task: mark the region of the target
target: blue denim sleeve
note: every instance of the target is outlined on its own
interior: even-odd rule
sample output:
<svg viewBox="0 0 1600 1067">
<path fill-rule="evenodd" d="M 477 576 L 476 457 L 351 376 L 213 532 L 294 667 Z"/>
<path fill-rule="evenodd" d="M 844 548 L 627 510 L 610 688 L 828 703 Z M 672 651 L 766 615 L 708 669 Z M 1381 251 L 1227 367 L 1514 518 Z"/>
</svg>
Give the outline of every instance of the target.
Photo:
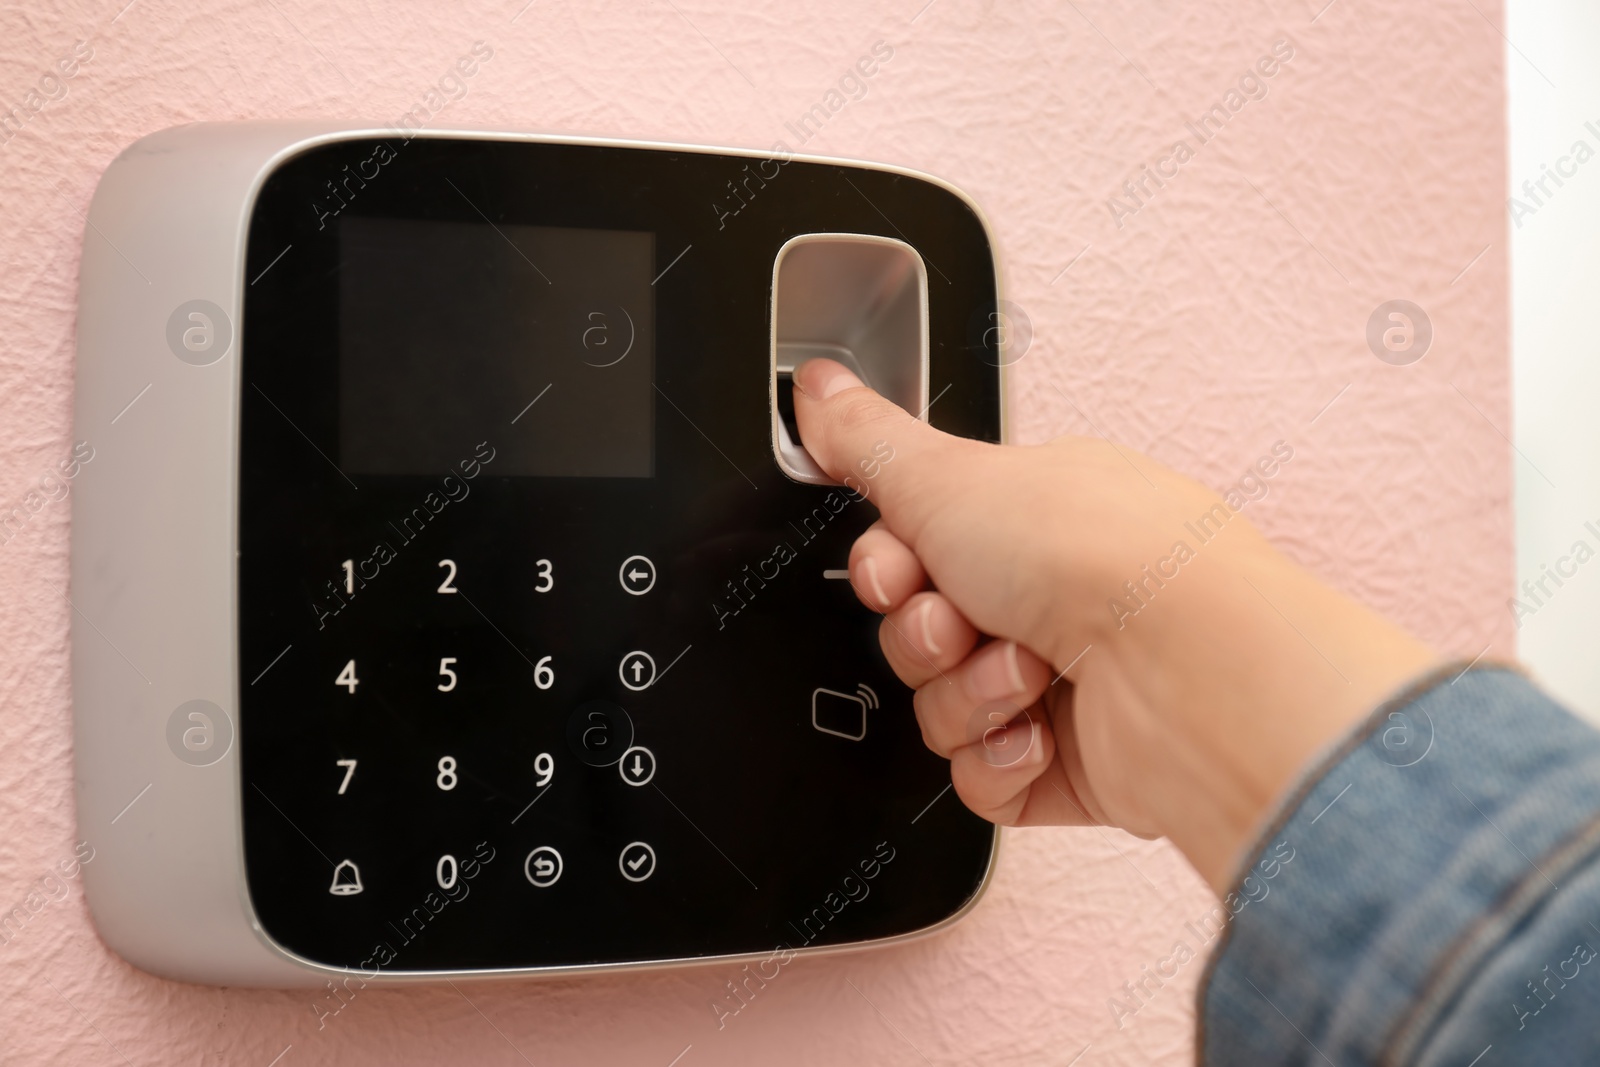
<svg viewBox="0 0 1600 1067">
<path fill-rule="evenodd" d="M 1220 906 L 1229 920 L 1199 988 L 1197 1053 L 1200 1064 L 1476 1066 L 1600 1064 L 1600 734 L 1556 704 L 1519 673 L 1504 668 L 1459 669 L 1434 673 L 1384 705 L 1303 778 L 1249 855 L 1255 859 Z"/>
</svg>

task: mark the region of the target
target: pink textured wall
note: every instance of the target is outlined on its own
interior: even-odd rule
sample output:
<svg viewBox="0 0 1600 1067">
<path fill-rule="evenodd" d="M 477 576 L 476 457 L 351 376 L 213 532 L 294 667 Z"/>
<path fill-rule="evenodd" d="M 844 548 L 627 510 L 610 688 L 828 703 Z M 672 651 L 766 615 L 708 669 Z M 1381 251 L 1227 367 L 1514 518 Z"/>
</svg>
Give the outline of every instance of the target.
<svg viewBox="0 0 1600 1067">
<path fill-rule="evenodd" d="M 797 149 L 893 162 L 947 176 L 984 204 L 999 234 L 1010 296 L 1030 316 L 1035 340 L 1011 380 L 1018 439 L 1102 431 L 1224 489 L 1281 438 L 1296 452 L 1248 514 L 1299 559 L 1458 654 L 1513 651 L 1503 599 L 1510 577 L 1504 126 L 1498 4 L 1402 5 L 1365 0 L 1169 3 L 933 1 L 575 3 L 473 0 L 465 4 L 204 0 L 55 1 L 0 12 L 0 99 L 28 118 L 0 149 L 0 512 L 19 505 L 30 518 L 0 553 L 0 909 L 21 906 L 30 918 L 0 949 L 0 1059 L 7 1063 L 159 1064 L 474 1063 L 786 1064 L 1061 1063 L 1180 1063 L 1189 1058 L 1193 961 L 1119 1026 L 1107 1001 L 1166 955 L 1211 901 L 1171 849 L 1098 829 L 1009 833 L 995 887 L 973 917 L 948 934 L 902 949 L 797 962 L 719 1031 L 712 1008 L 730 968 L 571 981 L 366 990 L 320 1029 L 307 993 L 196 988 L 151 978 L 110 955 L 91 928 L 77 880 L 48 877 L 80 841 L 117 830 L 73 822 L 65 585 L 70 501 L 27 495 L 69 452 L 76 270 L 86 205 L 102 168 L 135 137 L 178 122 L 266 117 L 399 117 L 481 39 L 495 55 L 429 122 Z M 1379 362 L 1365 341 L 1368 315 L 1394 297 L 1422 305 L 1435 331 L 1430 351 L 1408 367 Z M 895 55 L 807 144 L 785 129 L 881 39 Z M 1205 144 L 1187 129 L 1283 39 L 1294 52 Z M 1181 140 L 1193 154 L 1131 199 L 1122 187 Z M 69 80 L 43 78 L 79 39 L 93 48 Z"/>
</svg>

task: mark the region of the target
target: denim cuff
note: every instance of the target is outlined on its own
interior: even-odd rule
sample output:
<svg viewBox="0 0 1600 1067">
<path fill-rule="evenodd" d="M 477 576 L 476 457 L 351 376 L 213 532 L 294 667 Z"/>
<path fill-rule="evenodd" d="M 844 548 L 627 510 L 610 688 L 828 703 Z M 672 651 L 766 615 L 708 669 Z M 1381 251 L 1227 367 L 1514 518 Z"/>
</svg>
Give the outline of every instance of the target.
<svg viewBox="0 0 1600 1067">
<path fill-rule="evenodd" d="M 1223 904 L 1229 918 L 1197 991 L 1199 1064 L 1339 1064 L 1412 1062 L 1435 1041 L 1442 1019 L 1512 934 L 1540 910 L 1562 881 L 1600 856 L 1600 734 L 1548 698 L 1520 673 L 1501 667 L 1465 669 L 1458 665 L 1433 673 L 1383 705 L 1316 765 L 1280 807 L 1250 854 L 1255 857 Z"/>
</svg>

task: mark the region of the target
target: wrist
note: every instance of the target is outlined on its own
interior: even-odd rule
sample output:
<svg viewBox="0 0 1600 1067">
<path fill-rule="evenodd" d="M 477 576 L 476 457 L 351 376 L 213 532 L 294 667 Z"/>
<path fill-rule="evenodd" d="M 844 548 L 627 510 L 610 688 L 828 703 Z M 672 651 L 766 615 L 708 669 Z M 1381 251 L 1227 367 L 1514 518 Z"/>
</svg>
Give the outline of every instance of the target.
<svg viewBox="0 0 1600 1067">
<path fill-rule="evenodd" d="M 1100 665 L 1112 675 L 1130 713 L 1147 720 L 1136 780 L 1101 791 L 1119 819 L 1168 835 L 1219 894 L 1227 889 L 1241 852 L 1305 767 L 1361 721 L 1382 700 L 1439 661 L 1427 647 L 1375 613 L 1320 582 L 1253 535 L 1199 556 L 1135 617 L 1112 625 L 1109 611 L 1089 656 L 1107 653 Z"/>
</svg>

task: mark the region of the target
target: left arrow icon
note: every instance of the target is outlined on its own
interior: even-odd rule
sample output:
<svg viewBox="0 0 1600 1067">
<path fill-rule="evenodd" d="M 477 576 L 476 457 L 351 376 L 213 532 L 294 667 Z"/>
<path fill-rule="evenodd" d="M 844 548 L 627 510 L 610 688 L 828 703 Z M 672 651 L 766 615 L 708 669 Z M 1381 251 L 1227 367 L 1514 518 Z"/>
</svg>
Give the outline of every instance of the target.
<svg viewBox="0 0 1600 1067">
<path fill-rule="evenodd" d="M 619 582 L 624 591 L 634 596 L 642 596 L 653 588 L 656 578 L 656 570 L 654 564 L 648 557 L 641 555 L 633 555 L 624 560 L 618 572 Z"/>
</svg>

